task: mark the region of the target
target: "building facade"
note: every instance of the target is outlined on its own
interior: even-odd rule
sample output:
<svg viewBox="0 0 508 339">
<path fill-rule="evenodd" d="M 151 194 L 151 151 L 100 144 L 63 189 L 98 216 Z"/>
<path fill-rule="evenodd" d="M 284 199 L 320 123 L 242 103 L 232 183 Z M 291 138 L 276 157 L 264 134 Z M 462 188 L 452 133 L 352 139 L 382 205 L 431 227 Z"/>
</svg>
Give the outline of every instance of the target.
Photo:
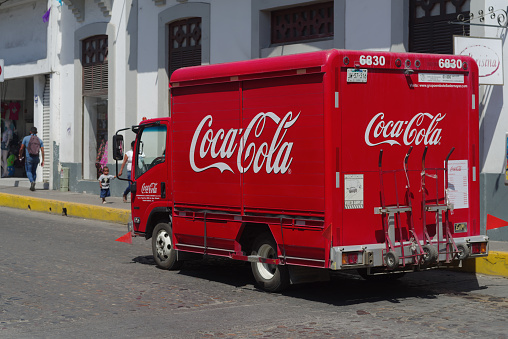
<svg viewBox="0 0 508 339">
<path fill-rule="evenodd" d="M 506 57 L 506 2 L 500 0 L 277 0 L 0 0 L 0 59 L 4 60 L 4 82 L 0 84 L 3 126 L 12 123 L 19 140 L 35 125 L 44 143 L 47 163 L 37 177 L 50 189 L 60 189 L 62 168 L 69 168 L 69 187 L 71 191 L 93 193 L 98 192 L 97 176 L 104 166 L 114 167 L 109 143 L 116 130 L 137 124 L 142 118 L 164 117 L 170 115 L 168 82 L 172 72 L 179 67 L 261 58 L 335 48 L 339 49 L 437 53 L 453 53 L 453 35 L 466 35 L 501 39 Z M 487 214 L 508 221 L 508 188 L 505 184 L 506 156 L 506 135 L 508 128 L 508 106 L 503 99 L 508 96 L 505 86 L 481 85 L 480 146 L 482 197 L 482 228 L 486 230 Z M 487 231 L 493 240 L 508 240 L 508 227 Z M 118 183 L 112 187 L 112 194 L 120 196 L 124 185 Z M 448 22 L 471 17 L 470 24 L 455 25 Z M 127 144 L 134 139 L 134 134 L 128 130 L 124 134 Z M 13 175 L 22 175 L 22 169 L 18 169 Z"/>
</svg>

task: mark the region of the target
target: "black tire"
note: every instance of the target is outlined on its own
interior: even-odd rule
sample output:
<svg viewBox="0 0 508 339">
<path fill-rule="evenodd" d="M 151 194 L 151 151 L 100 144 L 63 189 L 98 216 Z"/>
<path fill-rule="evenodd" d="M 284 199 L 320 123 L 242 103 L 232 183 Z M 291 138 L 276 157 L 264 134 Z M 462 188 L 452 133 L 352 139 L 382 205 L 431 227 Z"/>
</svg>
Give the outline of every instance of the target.
<svg viewBox="0 0 508 339">
<path fill-rule="evenodd" d="M 251 267 L 255 280 L 259 288 L 269 292 L 280 292 L 289 286 L 290 282 L 288 266 L 283 265 L 275 265 L 257 262 L 252 262 Z M 277 245 L 273 238 L 270 234 L 261 234 L 254 242 L 253 250 L 252 254 L 265 258 L 274 259 L 278 258 L 277 251 Z"/>
<path fill-rule="evenodd" d="M 378 274 L 369 274 L 368 275 L 366 267 L 361 269 L 357 269 L 358 274 L 364 279 L 370 282 L 386 282 L 393 281 L 397 280 L 401 278 L 405 275 L 405 272 L 382 273 Z M 382 272 L 387 272 L 383 269 L 384 270 L 379 270 L 371 269 L 371 273 Z"/>
<path fill-rule="evenodd" d="M 174 270 L 179 269 L 183 265 L 183 261 L 177 261 L 177 254 L 173 247 L 172 232 L 171 226 L 167 223 L 158 223 L 154 229 L 152 235 L 152 251 L 154 259 L 158 267 L 165 269 Z"/>
<path fill-rule="evenodd" d="M 399 267 L 399 258 L 398 254 L 393 251 L 390 251 L 385 254 L 385 256 L 384 260 L 388 269 L 393 270 Z"/>
<path fill-rule="evenodd" d="M 457 254 L 457 259 L 460 260 L 464 260 L 468 258 L 470 253 L 470 250 L 466 243 L 459 243 L 461 244 L 457 244 L 458 253 Z"/>
<path fill-rule="evenodd" d="M 438 257 L 438 252 L 436 247 L 432 245 L 423 245 L 422 248 L 423 252 L 421 257 L 422 259 L 422 263 L 425 264 L 430 264 L 437 261 Z"/>
</svg>

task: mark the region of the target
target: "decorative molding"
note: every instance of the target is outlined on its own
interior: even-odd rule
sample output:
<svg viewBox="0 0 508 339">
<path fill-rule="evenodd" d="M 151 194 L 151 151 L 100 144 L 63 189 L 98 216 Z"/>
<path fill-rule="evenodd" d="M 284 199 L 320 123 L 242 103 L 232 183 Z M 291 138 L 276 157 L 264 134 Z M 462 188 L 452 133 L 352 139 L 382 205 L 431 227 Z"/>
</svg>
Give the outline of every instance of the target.
<svg viewBox="0 0 508 339">
<path fill-rule="evenodd" d="M 97 3 L 102 12 L 105 17 L 111 17 L 112 1 L 114 0 L 95 0 L 95 3 Z"/>
<path fill-rule="evenodd" d="M 63 4 L 64 2 L 72 12 L 78 22 L 83 22 L 84 20 L 85 13 L 84 8 L 84 0 L 63 0 Z"/>
</svg>

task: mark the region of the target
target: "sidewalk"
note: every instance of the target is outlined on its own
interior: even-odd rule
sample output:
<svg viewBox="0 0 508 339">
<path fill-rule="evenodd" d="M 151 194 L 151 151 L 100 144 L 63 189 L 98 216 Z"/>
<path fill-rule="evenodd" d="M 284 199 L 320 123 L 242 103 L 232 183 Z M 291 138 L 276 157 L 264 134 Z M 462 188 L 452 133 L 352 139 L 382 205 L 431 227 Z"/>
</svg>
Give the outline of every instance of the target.
<svg viewBox="0 0 508 339">
<path fill-rule="evenodd" d="M 44 188 L 42 183 L 38 183 L 35 192 L 29 190 L 30 184 L 27 178 L 1 178 L 0 183 L 0 206 L 52 213 L 74 217 L 114 222 L 125 225 L 131 220 L 130 203 L 124 203 L 121 197 L 107 197 L 107 204 L 103 204 L 98 194 L 89 194 L 51 190 Z M 489 256 L 487 257 L 466 260 L 460 270 L 482 274 L 502 276 L 508 278 L 508 242 L 502 241 L 489 241 Z"/>
<path fill-rule="evenodd" d="M 89 194 L 70 192 L 63 192 L 55 190 L 50 190 L 41 183 L 37 183 L 36 188 L 33 192 L 29 190 L 30 184 L 28 178 L 0 178 L 0 206 L 16 208 L 51 213 L 81 218 L 102 220 L 126 225 L 131 220 L 130 207 L 130 203 L 124 203 L 122 197 L 109 197 L 106 199 L 107 203 L 103 204 L 98 194 Z"/>
</svg>

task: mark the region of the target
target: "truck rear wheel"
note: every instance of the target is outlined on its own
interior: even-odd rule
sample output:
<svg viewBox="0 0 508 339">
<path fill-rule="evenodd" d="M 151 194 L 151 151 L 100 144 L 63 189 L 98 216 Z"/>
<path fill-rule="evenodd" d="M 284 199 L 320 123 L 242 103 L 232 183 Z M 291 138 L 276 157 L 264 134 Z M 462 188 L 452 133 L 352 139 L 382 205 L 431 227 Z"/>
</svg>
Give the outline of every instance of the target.
<svg viewBox="0 0 508 339">
<path fill-rule="evenodd" d="M 154 229 L 152 235 L 152 250 L 154 259 L 157 265 L 161 268 L 166 269 L 173 270 L 181 268 L 183 262 L 177 260 L 177 254 L 173 247 L 172 238 L 172 227 L 167 223 L 158 223 Z"/>
<path fill-rule="evenodd" d="M 288 287 L 290 282 L 288 266 L 282 265 L 276 265 L 258 262 L 253 262 L 251 265 L 252 271 L 257 284 L 262 289 L 269 292 L 278 292 Z M 278 259 L 277 251 L 277 247 L 275 242 L 271 235 L 263 234 L 258 237 L 254 243 L 252 254 L 260 256 L 261 258 L 274 259 Z"/>
</svg>

